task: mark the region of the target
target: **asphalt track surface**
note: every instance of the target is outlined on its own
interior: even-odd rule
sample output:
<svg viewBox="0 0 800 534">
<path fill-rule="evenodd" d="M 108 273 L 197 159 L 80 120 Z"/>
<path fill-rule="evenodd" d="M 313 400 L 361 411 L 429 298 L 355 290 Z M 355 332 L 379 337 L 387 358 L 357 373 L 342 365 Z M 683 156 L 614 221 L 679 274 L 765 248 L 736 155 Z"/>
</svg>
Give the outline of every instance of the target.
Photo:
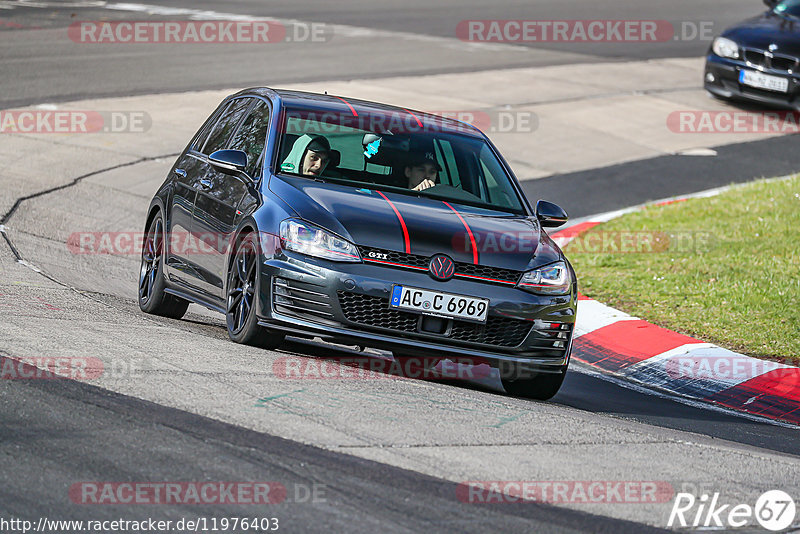
<svg viewBox="0 0 800 534">
<path fill-rule="evenodd" d="M 315 504 L 288 502 L 269 509 L 269 514 L 286 518 L 287 531 L 488 532 L 647 532 L 650 526 L 552 506 L 468 506 L 455 500 L 454 483 L 412 471 L 292 441 L 72 381 L 3 381 L 0 385 L 0 449 L 4 461 L 0 501 L 0 517 L 112 518 L 122 514 L 131 519 L 147 515 L 164 517 L 237 515 L 241 508 L 207 507 L 159 507 L 156 513 L 130 507 L 76 507 L 66 499 L 63 489 L 76 480 L 284 480 L 288 488 L 319 483 L 327 486 L 326 502 Z M 591 51 L 567 45 L 531 47 L 519 57 L 503 52 L 457 52 L 455 61 L 441 52 L 393 63 L 380 54 L 367 54 L 358 60 L 330 63 L 336 56 L 336 40 L 319 58 L 299 50 L 295 55 L 240 53 L 240 49 L 178 50 L 166 57 L 157 49 L 117 54 L 104 50 L 54 49 L 52 37 L 73 19 L 132 18 L 130 13 L 111 13 L 107 10 L 17 7 L 0 12 L 1 20 L 44 28 L 31 33 L 15 29 L 1 31 L 3 75 L 0 108 L 94 96 L 124 95 L 261 84 L 267 71 L 271 83 L 436 72 L 534 65 L 592 62 L 600 58 L 617 60 L 701 55 L 707 44 L 674 42 L 638 48 L 609 45 Z M 800 169 L 792 137 L 719 148 L 720 158 L 670 156 L 524 183 L 529 197 L 570 203 L 573 218 L 652 200 Z M 552 405 L 578 411 L 588 418 L 645 424 L 657 435 L 675 431 L 748 452 L 773 451 L 795 459 L 800 453 L 797 430 L 686 404 L 583 373 L 572 372 Z M 378 7 L 366 2 L 339 2 L 321 7 L 303 2 L 271 2 L 269 15 L 448 38 L 459 20 L 487 18 L 532 18 L 531 7 L 512 2 L 483 7 L 477 2 L 422 3 Z M 717 2 L 679 2 L 634 6 L 622 1 L 581 3 L 596 18 L 634 18 L 696 21 L 711 20 L 721 27 L 761 8 L 757 1 L 726 2 L 723 14 L 707 16 L 720 9 Z M 183 324 L 188 336 L 226 337 L 219 323 L 195 315 Z M 573 2 L 536 2 L 550 19 L 578 18 Z M 263 16 L 263 6 L 255 2 L 227 2 L 224 12 Z M 465 396 L 497 395 L 478 386 L 437 384 L 436 389 L 462 391 Z M 631 175 L 641 177 L 641 187 L 618 192 L 612 184 Z M 135 305 L 117 296 L 104 296 L 127 313 L 136 314 Z M 170 3 L 194 9 L 222 9 L 211 2 Z M 315 349 L 296 343 L 289 350 L 314 356 Z M 518 399 L 506 399 L 518 407 L 538 404 Z M 27 209 L 22 202 L 15 217 Z"/>
<path fill-rule="evenodd" d="M 123 20 L 188 20 L 189 14 L 172 15 L 71 6 L 93 2 L 69 2 L 61 9 L 56 1 L 32 2 L 43 7 L 26 7 L 24 2 L 0 1 L 0 53 L 3 69 L 0 108 L 96 97 L 263 85 L 275 86 L 297 82 L 488 70 L 511 67 L 590 63 L 599 61 L 702 56 L 710 43 L 700 38 L 651 43 L 532 43 L 498 47 L 480 43 L 476 46 L 460 41 L 455 30 L 462 20 L 505 19 L 534 19 L 665 20 L 674 24 L 709 25 L 717 34 L 729 24 L 760 12 L 762 5 L 756 0 L 717 1 L 713 0 L 657 2 L 540 0 L 533 2 L 500 1 L 496 2 L 446 0 L 434 3 L 421 0 L 400 3 L 353 0 L 339 2 L 287 1 L 269 2 L 268 7 L 260 1 L 192 2 L 181 0 L 160 4 L 169 8 L 314 22 L 333 26 L 326 31 L 331 41 L 322 43 L 280 43 L 264 45 L 159 45 L 133 46 L 75 43 L 66 38 L 64 28 L 76 21 Z M 575 83 L 580 84 L 580 67 L 576 67 Z M 140 4 L 155 5 L 160 3 L 145 1 Z"/>
<path fill-rule="evenodd" d="M 721 146 L 714 149 L 717 153 L 716 157 L 669 155 L 568 174 L 550 176 L 542 179 L 522 182 L 527 198 L 533 202 L 537 199 L 543 198 L 569 207 L 569 216 L 577 218 L 617 210 L 651 201 L 689 194 L 737 183 L 749 182 L 755 179 L 789 175 L 798 171 L 797 139 L 794 135 L 758 141 Z"/>
<path fill-rule="evenodd" d="M 78 508 L 65 498 L 61 489 L 75 483 L 76 472 L 86 481 L 123 480 L 132 476 L 161 480 L 283 481 L 287 493 L 284 502 L 265 506 L 251 516 L 278 518 L 283 530 L 294 532 L 485 532 L 492 529 L 502 532 L 657 532 L 661 530 L 635 523 L 604 518 L 578 511 L 567 511 L 546 505 L 520 506 L 478 506 L 454 500 L 456 484 L 383 464 L 330 452 L 123 396 L 73 381 L 3 381 L 1 422 L 3 430 L 4 484 L 0 493 L 3 517 L 43 517 L 79 520 L 112 520 L 122 517 L 135 522 L 149 517 L 177 521 L 182 518 L 243 516 L 241 505 L 158 506 L 157 513 L 122 505 Z"/>
</svg>

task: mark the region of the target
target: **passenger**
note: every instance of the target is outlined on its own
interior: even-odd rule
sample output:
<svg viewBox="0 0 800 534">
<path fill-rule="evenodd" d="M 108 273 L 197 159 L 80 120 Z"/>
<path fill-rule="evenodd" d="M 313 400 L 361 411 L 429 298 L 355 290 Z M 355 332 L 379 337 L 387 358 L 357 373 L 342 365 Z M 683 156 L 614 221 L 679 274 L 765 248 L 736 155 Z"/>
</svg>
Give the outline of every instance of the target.
<svg viewBox="0 0 800 534">
<path fill-rule="evenodd" d="M 442 170 L 433 153 L 431 152 L 419 152 L 412 155 L 407 162 L 404 170 L 405 176 L 408 180 L 408 188 L 416 191 L 420 191 L 435 186 L 438 180 L 438 172 Z"/>
<path fill-rule="evenodd" d="M 304 175 L 319 176 L 323 173 L 330 160 L 331 147 L 328 141 L 324 136 L 316 135 L 304 134 L 295 141 L 290 152 L 281 165 L 281 169 L 285 171 Z"/>
</svg>

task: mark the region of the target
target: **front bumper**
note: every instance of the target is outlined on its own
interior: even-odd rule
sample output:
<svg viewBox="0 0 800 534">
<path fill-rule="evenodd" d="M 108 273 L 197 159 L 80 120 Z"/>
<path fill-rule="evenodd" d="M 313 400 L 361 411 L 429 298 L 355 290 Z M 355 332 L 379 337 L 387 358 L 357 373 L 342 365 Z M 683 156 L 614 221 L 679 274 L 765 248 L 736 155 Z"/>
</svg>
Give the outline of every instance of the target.
<svg viewBox="0 0 800 534">
<path fill-rule="evenodd" d="M 561 372 L 568 365 L 577 307 L 577 291 L 574 284 L 570 295 L 554 297 L 537 296 L 509 286 L 454 279 L 444 282 L 436 281 L 427 274 L 365 263 L 337 263 L 295 255 L 281 255 L 265 259 L 261 266 L 259 324 L 291 334 L 314 335 L 330 341 L 398 351 L 412 355 L 466 357 L 498 367 L 508 363 L 518 369 L 536 372 Z M 418 314 L 389 308 L 389 296 L 394 284 L 398 284 L 490 299 L 489 319 L 485 325 L 450 319 L 428 319 Z"/>
<path fill-rule="evenodd" d="M 704 88 L 711 93 L 722 98 L 746 100 L 779 108 L 800 110 L 800 76 L 788 72 L 764 70 L 765 74 L 787 78 L 789 82 L 788 92 L 785 93 L 760 89 L 741 84 L 739 80 L 740 73 L 743 69 L 752 70 L 759 70 L 747 65 L 744 61 L 720 57 L 710 52 L 707 56 L 704 74 Z M 709 81 L 709 75 L 713 76 L 713 81 Z"/>
</svg>

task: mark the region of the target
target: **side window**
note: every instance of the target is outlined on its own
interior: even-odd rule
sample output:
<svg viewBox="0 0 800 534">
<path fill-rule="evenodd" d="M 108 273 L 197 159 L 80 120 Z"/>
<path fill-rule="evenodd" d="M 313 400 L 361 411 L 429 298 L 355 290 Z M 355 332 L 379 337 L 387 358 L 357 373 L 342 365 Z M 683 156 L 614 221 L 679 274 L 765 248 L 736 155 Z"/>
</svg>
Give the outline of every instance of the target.
<svg viewBox="0 0 800 534">
<path fill-rule="evenodd" d="M 505 172 L 500 165 L 496 158 L 490 156 L 489 150 L 485 147 L 481 150 L 480 159 L 480 173 L 483 179 L 481 185 L 486 187 L 486 194 L 481 196 L 485 200 L 497 206 L 506 208 L 517 209 L 521 208 L 518 198 L 509 179 L 505 177 Z"/>
<path fill-rule="evenodd" d="M 233 101 L 229 108 L 224 112 L 212 131 L 208 139 L 202 152 L 207 155 L 224 148 L 228 140 L 245 113 L 248 107 L 252 102 L 253 98 L 242 98 Z"/>
<path fill-rule="evenodd" d="M 461 182 L 459 176 L 453 149 L 449 141 L 437 140 L 435 143 L 436 154 L 439 161 L 444 161 L 444 167 L 442 172 L 440 172 L 440 183 L 454 186 L 461 189 Z"/>
<path fill-rule="evenodd" d="M 259 166 L 260 158 L 266 142 L 266 136 L 269 120 L 269 108 L 266 102 L 256 99 L 256 103 L 229 144 L 228 148 L 242 150 L 248 155 L 248 164 L 247 171 L 250 176 L 256 176 Z"/>
<path fill-rule="evenodd" d="M 481 161 L 481 166 L 483 175 L 485 178 L 488 190 L 489 202 L 497 200 L 501 195 L 501 191 L 497 182 L 495 178 L 488 169 L 483 161 Z M 507 205 L 507 202 L 503 202 L 502 205 Z"/>
<path fill-rule="evenodd" d="M 206 120 L 194 136 L 194 140 L 192 142 L 192 150 L 200 151 L 206 143 L 206 140 L 212 129 L 219 119 L 231 105 L 231 101 L 224 104 L 220 104 Z"/>
</svg>

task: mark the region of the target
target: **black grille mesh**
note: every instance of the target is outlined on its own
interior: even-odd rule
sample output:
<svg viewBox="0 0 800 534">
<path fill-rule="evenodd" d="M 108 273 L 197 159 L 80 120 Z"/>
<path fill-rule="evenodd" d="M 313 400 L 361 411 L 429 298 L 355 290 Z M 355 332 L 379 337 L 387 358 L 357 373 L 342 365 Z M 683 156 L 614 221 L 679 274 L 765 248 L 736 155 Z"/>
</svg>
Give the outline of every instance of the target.
<svg viewBox="0 0 800 534">
<path fill-rule="evenodd" d="M 508 282 L 517 283 L 521 275 L 521 272 L 511 270 L 479 265 L 460 263 L 456 263 L 456 275 L 460 274 L 464 275 L 475 276 Z"/>
<path fill-rule="evenodd" d="M 506 347 L 515 347 L 521 345 L 531 328 L 531 322 L 516 319 L 491 316 L 487 321 L 486 325 L 482 325 L 460 321 L 454 321 L 451 336 L 459 340 Z"/>
<path fill-rule="evenodd" d="M 340 291 L 338 293 L 340 305 L 345 316 L 350 321 L 363 325 L 407 332 L 415 332 L 418 320 L 417 314 L 392 309 L 388 308 L 389 298 L 383 299 L 366 295 Z"/>
<path fill-rule="evenodd" d="M 389 307 L 389 299 L 341 291 L 338 294 L 340 305 L 345 316 L 351 322 L 375 328 L 386 329 L 417 334 L 418 314 L 393 309 Z M 532 322 L 518 319 L 490 316 L 485 325 L 458 320 L 454 320 L 449 339 L 510 348 L 519 346 L 524 340 L 533 325 Z"/>
<path fill-rule="evenodd" d="M 778 54 L 773 54 L 772 57 L 767 57 L 765 51 L 756 49 L 744 49 L 744 59 L 751 64 L 754 65 L 781 71 L 793 71 L 797 70 L 798 64 L 798 59 L 794 57 Z"/>
</svg>

